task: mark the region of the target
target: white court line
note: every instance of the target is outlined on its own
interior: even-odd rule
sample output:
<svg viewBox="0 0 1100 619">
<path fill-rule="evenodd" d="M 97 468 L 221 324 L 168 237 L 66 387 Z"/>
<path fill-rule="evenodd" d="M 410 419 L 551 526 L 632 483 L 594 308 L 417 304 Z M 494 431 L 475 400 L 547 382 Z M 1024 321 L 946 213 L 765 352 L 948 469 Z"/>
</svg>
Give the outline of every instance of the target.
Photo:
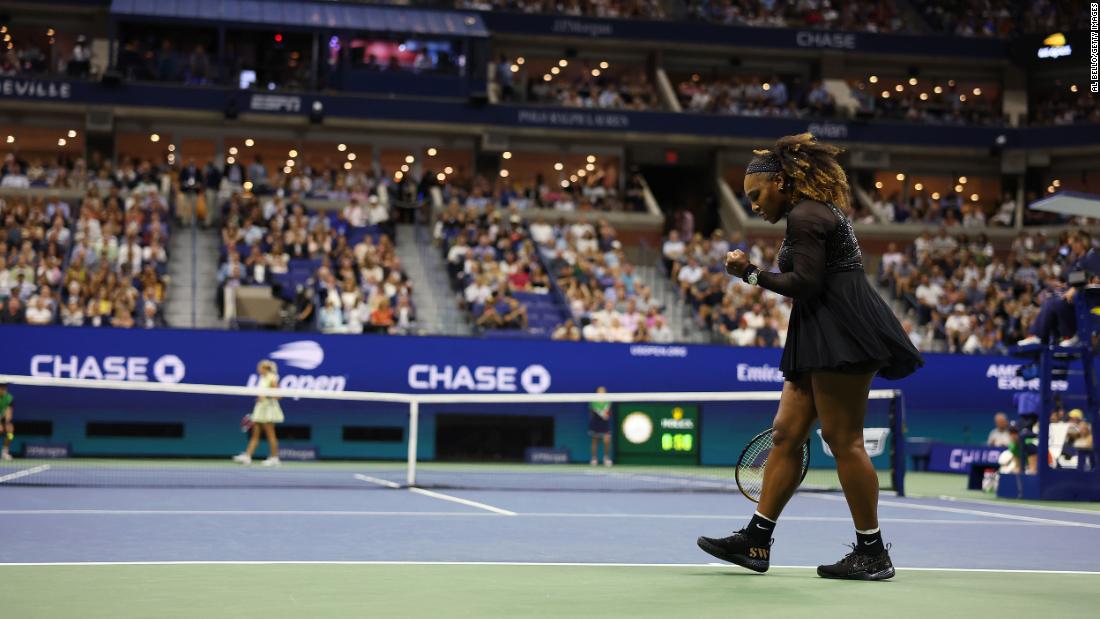
<svg viewBox="0 0 1100 619">
<path fill-rule="evenodd" d="M 599 567 L 622 568 L 735 568 L 731 565 L 720 563 L 590 563 L 568 562 L 508 562 L 414 561 L 350 561 L 171 561 L 69 562 L 24 562 L 0 563 L 0 567 L 52 567 L 141 566 L 178 566 L 195 565 L 212 566 L 223 565 L 246 566 L 276 565 L 399 566 L 491 566 L 514 567 Z M 1100 576 L 1100 571 L 1068 570 L 1034 570 L 1012 569 L 916 567 L 896 567 L 902 571 L 1038 574 L 1091 575 Z M 793 565 L 789 566 L 772 566 L 773 569 L 795 569 L 816 570 L 817 566 Z"/>
<path fill-rule="evenodd" d="M 1076 521 L 1059 520 L 981 510 L 898 502 L 894 501 L 879 501 L 880 506 L 896 507 L 900 508 L 925 511 L 933 511 L 947 513 L 955 513 L 976 516 L 983 516 L 1011 520 L 1043 523 L 1086 528 L 1100 529 L 1100 523 L 1087 523 Z M 845 501 L 845 497 L 838 497 L 827 495 L 808 495 L 818 499 L 834 501 Z"/>
<path fill-rule="evenodd" d="M 474 501 L 451 495 L 431 491 L 414 487 L 409 487 L 408 490 L 413 493 L 438 499 L 452 502 L 488 511 L 499 515 L 512 516 L 516 516 L 517 513 L 480 502 Z M 353 476 L 357 479 L 389 488 L 398 489 L 402 487 L 401 485 L 387 480 L 372 477 L 360 474 L 356 474 Z"/>
<path fill-rule="evenodd" d="M 973 498 L 962 498 L 945 495 L 932 496 L 930 495 L 911 495 L 911 498 L 928 498 L 937 499 L 949 502 L 965 503 L 994 506 L 1029 509 L 1043 511 L 1070 513 L 1095 516 L 1100 519 L 1100 510 L 1091 510 L 1079 508 L 1074 508 L 1058 506 L 1049 506 L 1021 503 L 988 500 Z"/>
<path fill-rule="evenodd" d="M 2 483 L 31 475 L 49 470 L 51 468 L 49 464 L 38 466 L 2 476 L 0 476 L 0 483 Z"/>
<path fill-rule="evenodd" d="M 424 517 L 429 518 L 446 517 L 490 517 L 492 513 L 470 512 L 377 511 L 343 510 L 206 510 L 152 509 L 144 510 L 110 509 L 14 509 L 0 511 L 0 515 L 12 516 L 23 515 L 122 516 L 210 516 L 249 517 L 272 516 L 292 517 L 296 516 L 315 517 Z M 700 514 L 591 513 L 531 512 L 511 514 L 523 518 L 620 519 L 695 520 L 729 521 L 730 517 L 726 515 Z M 1064 526 L 1054 523 L 1002 520 L 964 519 L 880 518 L 882 523 L 926 525 L 930 524 L 1000 526 Z M 848 523 L 852 520 L 847 516 L 783 516 L 784 521 L 825 522 L 841 522 Z"/>
<path fill-rule="evenodd" d="M 400 484 L 390 481 L 374 477 L 361 474 L 355 474 L 354 477 L 359 480 L 384 486 L 388 488 L 397 489 L 401 488 Z"/>
<path fill-rule="evenodd" d="M 515 516 L 519 515 L 515 512 L 492 506 L 487 504 L 450 495 L 414 487 L 407 488 L 412 493 L 452 502 L 489 511 L 498 514 L 508 516 Z"/>
</svg>

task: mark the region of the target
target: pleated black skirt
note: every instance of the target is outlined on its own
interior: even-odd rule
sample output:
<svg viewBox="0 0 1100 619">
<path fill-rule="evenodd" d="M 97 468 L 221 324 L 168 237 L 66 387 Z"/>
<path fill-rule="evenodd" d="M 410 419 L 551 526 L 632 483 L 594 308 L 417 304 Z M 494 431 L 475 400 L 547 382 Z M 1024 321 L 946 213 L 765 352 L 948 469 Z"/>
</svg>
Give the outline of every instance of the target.
<svg viewBox="0 0 1100 619">
<path fill-rule="evenodd" d="M 790 381 L 805 373 L 820 370 L 859 373 L 873 371 L 887 380 L 904 378 L 923 366 L 923 358 L 913 345 L 889 306 L 870 285 L 863 270 L 827 274 L 822 294 L 810 300 L 795 300 L 789 322 L 787 338 L 779 368 Z"/>
</svg>

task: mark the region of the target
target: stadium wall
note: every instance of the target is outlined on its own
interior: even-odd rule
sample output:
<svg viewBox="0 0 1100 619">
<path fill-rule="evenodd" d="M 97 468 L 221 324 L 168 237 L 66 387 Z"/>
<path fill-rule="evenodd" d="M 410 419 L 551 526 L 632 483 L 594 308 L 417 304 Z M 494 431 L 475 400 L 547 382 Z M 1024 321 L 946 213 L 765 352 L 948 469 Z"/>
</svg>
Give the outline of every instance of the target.
<svg viewBox="0 0 1100 619">
<path fill-rule="evenodd" d="M 0 328 L 6 354 L 0 356 L 1 374 L 177 383 L 244 385 L 252 383 L 258 360 L 275 359 L 283 387 L 412 393 L 527 392 L 589 392 L 602 385 L 614 392 L 653 391 L 752 391 L 780 389 L 779 349 L 692 345 L 614 344 L 429 337 L 333 336 L 305 333 L 174 330 L 139 331 L 83 328 L 5 326 Z M 17 441 L 67 443 L 76 455 L 224 456 L 237 452 L 244 442 L 232 428 L 252 406 L 251 398 L 13 386 L 17 423 L 51 422 L 53 430 L 49 437 L 18 434 Z M 902 381 L 875 380 L 875 388 L 899 388 L 905 393 L 907 434 L 952 443 L 983 443 L 996 411 L 1014 412 L 1013 393 L 1038 387 L 1016 376 L 1020 361 L 1006 357 L 927 354 L 925 369 Z M 323 457 L 401 459 L 405 456 L 404 440 L 345 440 L 342 427 L 408 428 L 404 405 L 301 400 L 284 402 L 289 426 L 311 426 L 308 438 L 287 441 L 288 446 L 312 444 Z M 453 405 L 423 409 L 419 458 L 435 458 L 435 417 L 448 412 L 551 416 L 554 420 L 554 446 L 568 449 L 574 462 L 588 459 L 587 414 L 584 404 L 527 406 Z M 775 404 L 706 404 L 702 406 L 701 463 L 732 464 L 747 434 L 767 425 Z M 184 431 L 178 437 L 110 438 L 88 436 L 87 422 L 183 423 Z M 754 415 L 752 424 L 741 423 L 737 415 Z"/>
</svg>

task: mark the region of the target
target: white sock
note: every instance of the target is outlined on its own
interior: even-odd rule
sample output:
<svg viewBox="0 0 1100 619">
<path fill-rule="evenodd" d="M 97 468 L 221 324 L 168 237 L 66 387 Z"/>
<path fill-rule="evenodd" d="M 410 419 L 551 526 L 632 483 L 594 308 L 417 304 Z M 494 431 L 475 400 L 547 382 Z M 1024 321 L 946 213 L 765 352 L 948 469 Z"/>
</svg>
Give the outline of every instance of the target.
<svg viewBox="0 0 1100 619">
<path fill-rule="evenodd" d="M 858 530 L 857 528 L 857 533 L 865 535 L 872 535 L 880 532 L 880 528 L 876 526 L 876 528 L 868 530 Z"/>
<path fill-rule="evenodd" d="M 758 517 L 774 524 L 777 524 L 777 521 L 767 517 L 763 515 L 758 511 L 754 511 L 754 515 Z"/>
</svg>

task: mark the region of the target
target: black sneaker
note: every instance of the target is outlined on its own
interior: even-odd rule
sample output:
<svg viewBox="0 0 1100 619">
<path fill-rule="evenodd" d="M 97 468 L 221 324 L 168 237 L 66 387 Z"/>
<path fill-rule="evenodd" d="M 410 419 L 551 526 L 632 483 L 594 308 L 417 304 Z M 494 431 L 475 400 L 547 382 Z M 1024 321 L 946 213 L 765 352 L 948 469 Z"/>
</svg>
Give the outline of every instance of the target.
<svg viewBox="0 0 1100 619">
<path fill-rule="evenodd" d="M 745 534 L 743 529 L 725 538 L 710 538 L 702 536 L 698 538 L 697 543 L 702 550 L 715 557 L 760 573 L 766 572 L 769 568 L 771 539 L 765 544 L 755 541 Z"/>
<path fill-rule="evenodd" d="M 888 553 L 889 545 L 879 554 L 871 555 L 857 553 L 853 544 L 853 551 L 836 563 L 831 565 L 822 565 L 817 568 L 818 575 L 824 578 L 875 581 L 890 579 L 896 574 Z"/>
</svg>

